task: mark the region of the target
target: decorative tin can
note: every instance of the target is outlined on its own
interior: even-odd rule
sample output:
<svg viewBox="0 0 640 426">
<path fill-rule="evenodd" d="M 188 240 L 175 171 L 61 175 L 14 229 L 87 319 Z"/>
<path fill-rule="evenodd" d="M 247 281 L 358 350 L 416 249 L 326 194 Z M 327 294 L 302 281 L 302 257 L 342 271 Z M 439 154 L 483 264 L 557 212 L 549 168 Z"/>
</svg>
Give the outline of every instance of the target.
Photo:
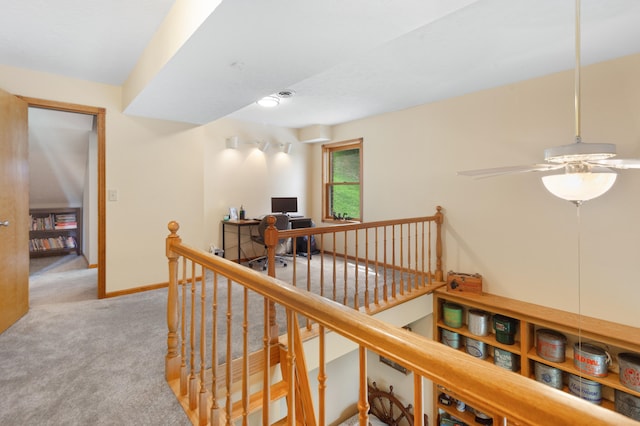
<svg viewBox="0 0 640 426">
<path fill-rule="evenodd" d="M 569 389 L 570 393 L 594 404 L 601 404 L 602 398 L 602 393 L 601 384 L 594 381 L 571 374 L 569 378 Z"/>
<path fill-rule="evenodd" d="M 591 376 L 598 377 L 604 377 L 608 375 L 608 367 L 611 362 L 611 356 L 603 349 L 590 343 L 575 343 L 574 346 L 574 357 L 573 355 L 574 366 L 580 371 Z"/>
<path fill-rule="evenodd" d="M 460 340 L 460 336 L 458 333 L 445 329 L 441 329 L 441 342 L 446 345 L 456 349 L 460 348 L 461 345 Z"/>
<path fill-rule="evenodd" d="M 555 368 L 539 362 L 535 362 L 534 366 L 535 376 L 536 380 L 547 385 L 557 389 L 563 389 L 563 372 L 559 369 Z"/>
<path fill-rule="evenodd" d="M 493 327 L 495 331 L 497 341 L 504 344 L 511 345 L 515 343 L 515 336 L 517 329 L 518 324 L 518 320 L 505 316 L 496 313 L 493 317 Z"/>
<path fill-rule="evenodd" d="M 452 303 L 443 303 L 443 319 L 445 324 L 450 327 L 456 328 L 460 328 L 462 325 L 462 314 L 463 310 L 462 306 Z"/>
<path fill-rule="evenodd" d="M 640 421 L 640 398 L 616 389 L 615 392 L 615 411 L 620 413 L 635 420 Z"/>
<path fill-rule="evenodd" d="M 539 329 L 536 333 L 536 351 L 539 356 L 546 360 L 554 362 L 565 362 L 565 355 L 566 337 L 562 334 L 553 330 L 543 329 Z"/>
<path fill-rule="evenodd" d="M 619 371 L 619 381 L 625 386 L 635 391 L 640 392 L 640 355 L 633 353 L 621 353 L 618 355 Z"/>
<path fill-rule="evenodd" d="M 468 337 L 466 337 L 466 349 L 467 353 L 477 358 L 486 359 L 488 355 L 487 346 L 485 343 Z"/>
<path fill-rule="evenodd" d="M 470 309 L 468 313 L 468 328 L 470 333 L 477 336 L 487 336 L 489 333 L 489 321 L 490 317 L 489 313 L 480 310 L 474 309 Z"/>
<path fill-rule="evenodd" d="M 498 348 L 494 348 L 494 364 L 501 367 L 511 371 L 518 371 L 520 367 L 520 359 L 518 355 L 508 351 Z"/>
</svg>

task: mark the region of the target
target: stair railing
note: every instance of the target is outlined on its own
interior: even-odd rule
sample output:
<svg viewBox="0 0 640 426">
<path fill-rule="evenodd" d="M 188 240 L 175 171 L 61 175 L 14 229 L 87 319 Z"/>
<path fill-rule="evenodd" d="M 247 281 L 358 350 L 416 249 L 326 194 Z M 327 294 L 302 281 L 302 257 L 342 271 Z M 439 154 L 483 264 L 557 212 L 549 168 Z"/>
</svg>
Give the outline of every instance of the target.
<svg viewBox="0 0 640 426">
<path fill-rule="evenodd" d="M 323 341 L 325 333 L 334 332 L 357 344 L 359 349 L 359 376 L 360 392 L 356 398 L 362 424 L 368 420 L 366 351 L 372 351 L 404 367 L 414 374 L 414 413 L 416 424 L 420 424 L 423 414 L 422 377 L 452 390 L 470 404 L 483 407 L 504 419 L 504 424 L 536 425 L 577 424 L 603 425 L 607 424 L 628 425 L 636 424 L 631 419 L 503 369 L 426 338 L 279 280 L 184 244 L 177 233 L 179 225 L 171 221 L 166 246 L 169 263 L 169 280 L 167 314 L 167 353 L 165 359 L 165 377 L 194 424 L 230 424 L 237 417 L 246 425 L 254 406 L 262 411 L 262 425 L 273 424 L 276 417 L 287 424 L 296 424 L 296 406 L 298 402 L 293 379 L 281 386 L 269 367 L 280 361 L 271 338 L 274 326 L 269 322 L 272 304 L 287 311 L 285 327 L 293 328 L 295 315 L 301 315 L 316 323 L 321 331 L 319 338 Z M 260 351 L 251 352 L 251 312 L 259 304 L 251 304 L 249 298 L 253 295 L 262 299 L 263 321 Z M 286 377 L 296 378 L 296 332 L 287 334 Z M 318 425 L 325 425 L 323 393 L 326 369 L 320 364 L 318 386 Z M 288 402 L 286 415 L 271 409 L 271 401 L 280 396 L 286 396 Z M 234 346 L 239 340 L 240 360 L 235 360 Z M 325 344 L 319 344 L 319 359 L 324 359 Z M 227 324 L 224 337 L 218 330 L 222 322 Z"/>
</svg>

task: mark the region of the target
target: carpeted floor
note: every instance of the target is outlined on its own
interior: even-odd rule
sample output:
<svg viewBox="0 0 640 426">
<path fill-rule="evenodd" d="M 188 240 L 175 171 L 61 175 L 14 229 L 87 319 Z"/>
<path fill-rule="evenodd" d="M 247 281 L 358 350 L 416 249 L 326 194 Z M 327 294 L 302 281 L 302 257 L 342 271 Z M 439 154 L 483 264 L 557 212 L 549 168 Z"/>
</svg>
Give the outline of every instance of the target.
<svg viewBox="0 0 640 426">
<path fill-rule="evenodd" d="M 96 270 L 65 266 L 52 264 L 32 266 L 30 281 L 30 311 L 0 336 L 0 425 L 191 425 L 164 379 L 164 354 L 166 350 L 166 290 L 157 290 L 109 299 L 96 300 Z"/>
</svg>

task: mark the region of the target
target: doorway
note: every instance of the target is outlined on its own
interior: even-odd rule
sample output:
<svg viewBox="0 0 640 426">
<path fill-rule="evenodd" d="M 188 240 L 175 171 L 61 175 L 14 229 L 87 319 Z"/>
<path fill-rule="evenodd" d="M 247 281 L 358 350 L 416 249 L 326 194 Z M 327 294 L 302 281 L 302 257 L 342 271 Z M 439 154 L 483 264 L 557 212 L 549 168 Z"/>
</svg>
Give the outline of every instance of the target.
<svg viewBox="0 0 640 426">
<path fill-rule="evenodd" d="M 26 97 L 19 97 L 28 103 L 29 108 L 35 108 L 87 115 L 92 116 L 95 123 L 95 131 L 97 162 L 96 166 L 97 174 L 97 215 L 97 257 L 97 264 L 93 265 L 97 270 L 97 286 L 96 291 L 98 299 L 106 297 L 106 273 L 105 269 L 106 255 L 105 235 L 106 231 L 105 198 L 105 165 L 106 139 L 105 130 L 106 110 L 102 108 L 59 102 Z"/>
</svg>

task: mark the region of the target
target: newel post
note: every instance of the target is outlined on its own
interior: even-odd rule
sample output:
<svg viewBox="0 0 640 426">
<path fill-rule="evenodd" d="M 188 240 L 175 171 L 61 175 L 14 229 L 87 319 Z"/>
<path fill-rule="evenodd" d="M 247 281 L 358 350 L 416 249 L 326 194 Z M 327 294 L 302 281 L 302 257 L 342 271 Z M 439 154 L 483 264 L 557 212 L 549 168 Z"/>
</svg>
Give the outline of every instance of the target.
<svg viewBox="0 0 640 426">
<path fill-rule="evenodd" d="M 437 230 L 436 237 L 436 263 L 435 280 L 440 282 L 444 280 L 444 276 L 442 266 L 442 227 L 444 219 L 444 215 L 442 212 L 442 207 L 437 205 L 436 209 L 437 211 L 435 215 L 436 217 Z"/>
<path fill-rule="evenodd" d="M 167 306 L 167 324 L 168 328 L 167 343 L 167 353 L 165 359 L 165 377 L 167 381 L 173 380 L 180 377 L 180 367 L 181 361 L 178 352 L 178 334 L 177 334 L 179 318 L 178 313 L 178 260 L 179 256 L 172 251 L 172 245 L 181 243 L 181 238 L 176 234 L 179 229 L 179 224 L 172 220 L 168 225 L 170 234 L 166 239 L 166 255 L 168 259 L 169 271 L 168 299 Z"/>
<path fill-rule="evenodd" d="M 264 241 L 267 251 L 267 263 L 268 267 L 267 272 L 270 277 L 275 277 L 275 260 L 276 248 L 278 241 L 278 231 L 275 225 L 277 219 L 273 216 L 267 216 L 267 223 L 268 225 L 264 232 Z M 271 332 L 270 335 L 272 345 L 278 341 L 278 326 L 276 320 L 276 311 L 274 302 L 269 299 L 269 324 Z"/>
</svg>

